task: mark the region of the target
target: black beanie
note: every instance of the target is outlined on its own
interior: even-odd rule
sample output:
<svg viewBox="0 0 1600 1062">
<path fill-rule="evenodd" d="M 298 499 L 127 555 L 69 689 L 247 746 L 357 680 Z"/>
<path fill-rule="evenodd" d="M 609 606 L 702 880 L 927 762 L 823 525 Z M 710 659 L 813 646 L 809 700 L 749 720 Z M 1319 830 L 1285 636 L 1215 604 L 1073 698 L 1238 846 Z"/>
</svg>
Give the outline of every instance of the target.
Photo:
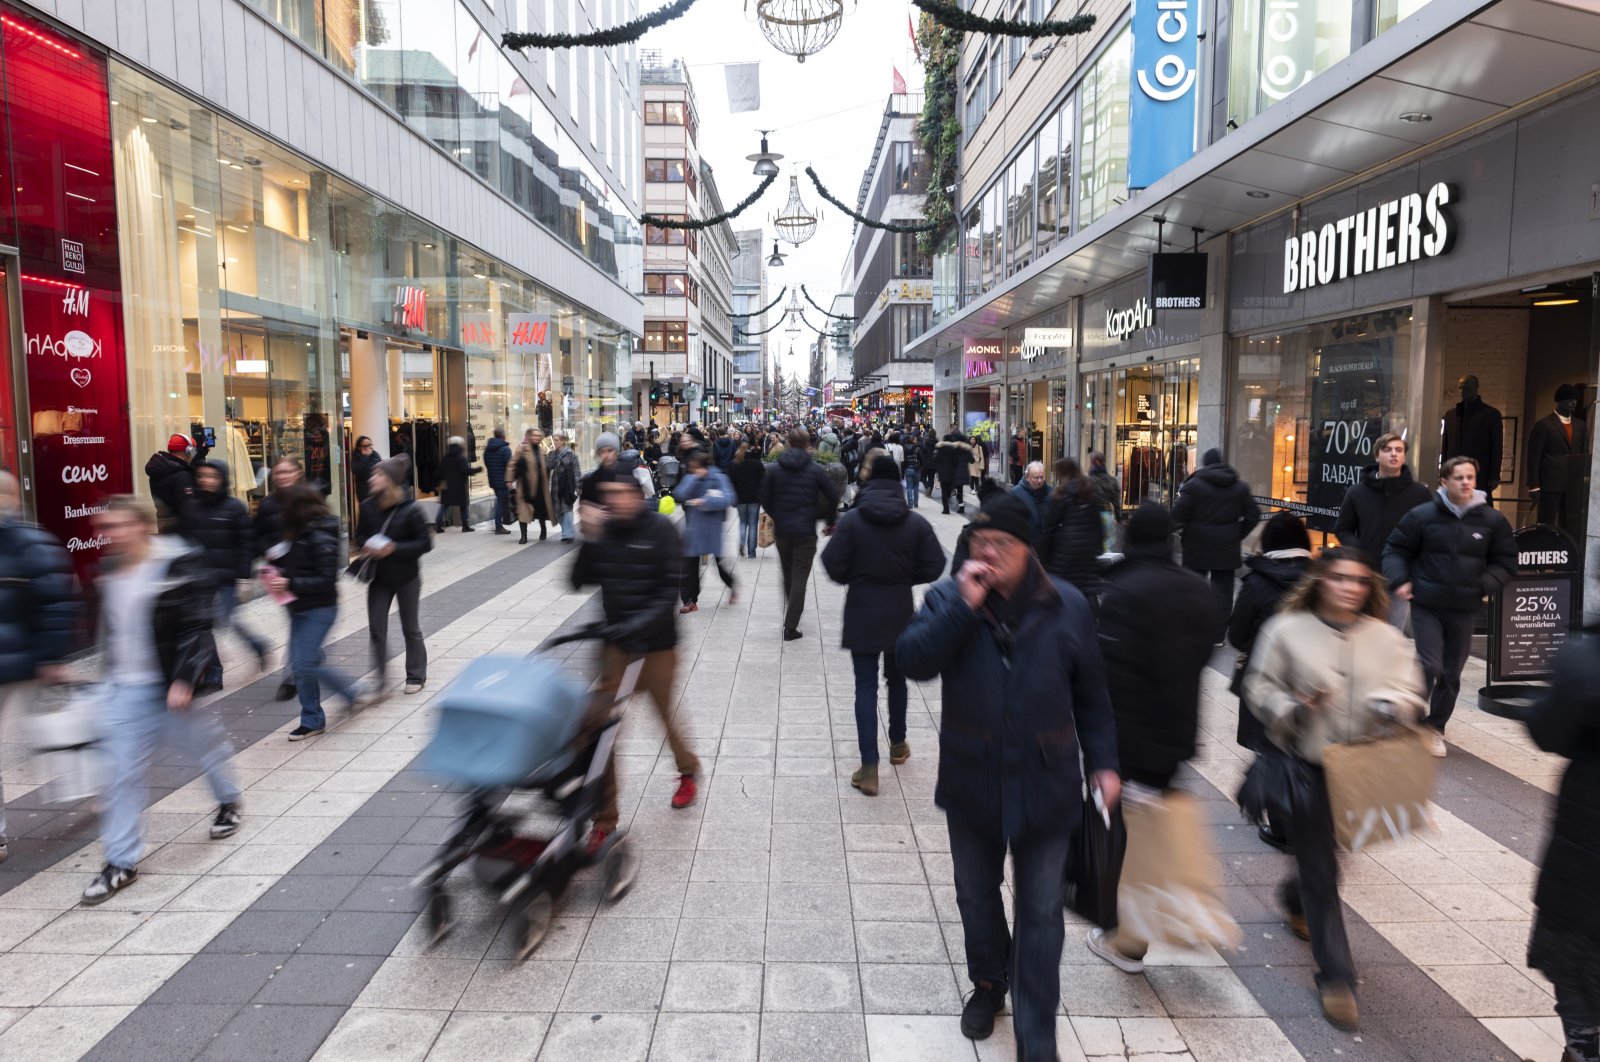
<svg viewBox="0 0 1600 1062">
<path fill-rule="evenodd" d="M 1172 525 L 1170 514 L 1165 507 L 1153 501 L 1146 500 L 1129 516 L 1124 533 L 1124 545 L 1131 550 L 1143 547 L 1159 546 L 1164 549 L 1168 549 Z"/>
<path fill-rule="evenodd" d="M 1264 553 L 1296 548 L 1311 551 L 1311 542 L 1304 523 L 1293 513 L 1281 510 L 1268 520 L 1262 532 L 1260 543 Z"/>
<path fill-rule="evenodd" d="M 1202 467 L 1216 465 L 1223 463 L 1223 455 L 1219 448 L 1211 448 L 1204 452 L 1202 459 Z"/>
<path fill-rule="evenodd" d="M 870 480 L 897 480 L 901 477 L 899 467 L 891 455 L 883 454 L 873 459 L 870 468 Z"/>
<path fill-rule="evenodd" d="M 1009 534 L 1030 545 L 1033 541 L 1033 518 L 1028 506 L 1008 492 L 1000 491 L 991 495 L 984 500 L 981 510 L 972 521 L 973 530 L 995 530 Z"/>
</svg>

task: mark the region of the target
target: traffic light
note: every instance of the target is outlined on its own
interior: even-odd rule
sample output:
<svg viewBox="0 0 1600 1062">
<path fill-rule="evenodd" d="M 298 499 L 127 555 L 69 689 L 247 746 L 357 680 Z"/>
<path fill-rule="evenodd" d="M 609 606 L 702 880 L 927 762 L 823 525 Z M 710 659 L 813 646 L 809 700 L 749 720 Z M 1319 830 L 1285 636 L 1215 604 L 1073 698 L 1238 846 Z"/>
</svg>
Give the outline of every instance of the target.
<svg viewBox="0 0 1600 1062">
<path fill-rule="evenodd" d="M 661 390 L 659 381 L 652 380 L 650 387 L 650 401 L 652 405 L 659 404 L 661 397 Z"/>
</svg>

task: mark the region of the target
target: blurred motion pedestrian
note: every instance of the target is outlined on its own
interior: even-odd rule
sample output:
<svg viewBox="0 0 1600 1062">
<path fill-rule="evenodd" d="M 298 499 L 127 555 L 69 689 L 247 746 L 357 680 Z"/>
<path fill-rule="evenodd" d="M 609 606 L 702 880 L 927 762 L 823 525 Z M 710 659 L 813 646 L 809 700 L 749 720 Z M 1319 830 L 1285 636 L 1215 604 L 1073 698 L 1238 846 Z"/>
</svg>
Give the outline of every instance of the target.
<svg viewBox="0 0 1600 1062">
<path fill-rule="evenodd" d="M 881 655 L 887 693 L 890 764 L 899 765 L 911 757 L 907 734 L 908 688 L 895 656 L 895 642 L 914 614 L 912 586 L 937 580 L 943 572 L 946 557 L 930 524 L 906 505 L 899 470 L 889 455 L 877 457 L 856 506 L 842 516 L 821 557 L 829 578 L 848 587 L 843 613 L 841 644 L 851 654 L 855 686 L 855 716 L 861 767 L 852 775 L 852 785 L 867 796 L 878 795 L 878 663 Z"/>
<path fill-rule="evenodd" d="M 166 449 L 153 454 L 145 464 L 145 471 L 156 506 L 161 529 L 165 531 L 176 531 L 187 507 L 194 497 L 196 490 L 194 471 L 195 463 L 204 458 L 206 452 L 188 435 L 176 433 L 169 438 Z"/>
<path fill-rule="evenodd" d="M 1185 480 L 1172 511 L 1173 521 L 1180 531 L 1183 567 L 1207 575 L 1225 610 L 1232 609 L 1235 574 L 1241 563 L 1241 544 L 1259 522 L 1260 510 L 1252 498 L 1250 488 L 1232 467 L 1224 462 L 1221 451 L 1214 448 L 1204 452 L 1201 468 Z"/>
<path fill-rule="evenodd" d="M 98 584 L 101 599 L 100 636 L 105 687 L 99 718 L 101 736 L 110 761 L 110 779 L 102 798 L 101 841 L 106 863 L 80 897 L 84 905 L 100 904 L 137 880 L 137 865 L 143 850 L 140 822 L 146 799 L 146 777 L 159 742 L 179 743 L 205 776 L 219 805 L 209 833 L 216 840 L 236 833 L 242 821 L 239 787 L 228 764 L 233 751 L 213 713 L 194 707 L 193 699 L 217 653 L 210 628 L 214 585 L 196 547 L 178 536 L 157 536 L 157 517 L 152 505 L 129 494 L 110 497 L 95 521 L 107 567 Z"/>
<path fill-rule="evenodd" d="M 1447 755 L 1443 733 L 1458 697 L 1462 672 L 1469 654 L 1475 619 L 1484 596 L 1491 595 L 1517 571 L 1518 556 L 1511 528 L 1505 517 L 1488 504 L 1485 492 L 1476 489 L 1477 461 L 1468 457 L 1451 457 L 1441 467 L 1441 485 L 1433 498 L 1404 515 L 1389 538 L 1382 559 L 1383 573 L 1394 595 L 1412 603 L 1411 626 L 1428 691 L 1431 753 L 1438 758 Z"/>
<path fill-rule="evenodd" d="M 451 436 L 447 444 L 447 452 L 439 465 L 437 486 L 438 490 L 438 506 L 435 530 L 440 533 L 445 529 L 450 509 L 455 508 L 459 511 L 462 532 L 475 532 L 470 516 L 470 477 L 482 471 L 481 467 L 471 465 L 467 459 L 465 440 L 459 436 Z"/>
<path fill-rule="evenodd" d="M 372 476 L 372 504 L 364 508 L 356 532 L 352 565 L 367 565 L 367 615 L 375 691 L 383 691 L 387 684 L 389 611 L 396 604 L 405 647 L 405 694 L 416 694 L 426 683 L 428 656 L 419 617 L 421 593 L 421 556 L 432 549 L 433 541 L 422 509 L 401 486 L 409 477 L 409 457 L 402 455 L 380 462 Z"/>
<path fill-rule="evenodd" d="M 1287 796 L 1297 875 L 1284 882 L 1278 891 L 1294 935 L 1310 942 L 1318 972 L 1316 980 L 1323 1014 L 1337 1028 L 1355 1030 L 1359 1022 L 1355 973 L 1340 906 L 1332 815 L 1322 759 L 1326 747 L 1378 735 L 1391 720 L 1414 722 L 1424 710 L 1421 677 L 1412 643 L 1389 623 L 1387 597 L 1382 578 L 1359 551 L 1342 546 L 1322 552 L 1278 612 L 1261 629 L 1244 678 L 1245 704 L 1261 719 L 1272 747 L 1295 762 L 1293 796 Z"/>
<path fill-rule="evenodd" d="M 975 986 L 962 1011 L 961 1031 L 972 1040 L 988 1038 L 1008 992 L 1015 992 L 1014 1029 L 1019 1059 L 1055 1060 L 1067 856 L 1083 807 L 1080 754 L 1107 809 L 1116 807 L 1120 792 L 1114 726 L 1092 614 L 1078 590 L 1044 572 L 1031 550 L 1032 521 L 1021 502 L 1002 491 L 991 495 L 971 526 L 970 557 L 954 576 L 936 583 L 895 645 L 902 672 L 913 681 L 941 677 L 943 707 L 935 803 L 945 811 L 969 977 Z M 1011 884 L 1016 932 L 1008 931 L 1001 881 Z M 1005 873 L 1009 847 L 1013 871 Z"/>
<path fill-rule="evenodd" d="M 365 501 L 370 491 L 369 480 L 371 473 L 382 457 L 376 450 L 373 441 L 369 436 L 362 435 L 356 438 L 350 464 L 350 471 L 355 497 L 358 503 Z"/>
<path fill-rule="evenodd" d="M 510 488 L 507 474 L 512 455 L 511 448 L 505 438 L 505 427 L 497 425 L 493 430 L 493 436 L 485 446 L 483 453 L 483 466 L 486 478 L 495 495 L 494 526 L 493 534 L 510 535 L 510 529 L 504 525 L 512 522 Z"/>
<path fill-rule="evenodd" d="M 73 646 L 81 613 L 70 558 L 57 539 L 47 531 L 23 520 L 19 481 L 12 473 L 0 470 L 0 709 L 27 700 L 37 682 L 54 683 L 66 679 L 64 663 Z M 0 863 L 9 856 L 2 788 L 0 789 Z"/>
<path fill-rule="evenodd" d="M 257 556 L 270 558 L 283 538 L 282 491 L 304 480 L 304 466 L 297 457 L 282 453 L 272 462 L 269 473 L 272 489 L 259 503 L 254 519 L 254 543 Z M 296 692 L 292 668 L 285 666 L 274 696 L 275 701 L 285 701 L 295 698 Z"/>
<path fill-rule="evenodd" d="M 1084 595 L 1092 608 L 1097 608 L 1101 579 L 1098 559 L 1104 544 L 1104 527 L 1101 514 L 1102 510 L 1090 481 L 1071 457 L 1056 461 L 1056 489 L 1047 499 L 1043 521 L 1044 529 L 1038 550 L 1043 565 L 1049 573 L 1070 583 Z"/>
<path fill-rule="evenodd" d="M 733 487 L 721 470 L 712 465 L 710 455 L 698 450 L 690 454 L 687 464 L 687 474 L 675 492 L 676 500 L 684 507 L 683 560 L 681 576 L 682 613 L 697 612 L 701 585 L 701 559 L 709 556 L 722 581 L 729 591 L 728 604 L 737 604 L 737 587 L 733 571 L 724 561 L 725 518 L 734 501 Z"/>
<path fill-rule="evenodd" d="M 552 437 L 553 448 L 548 458 L 549 466 L 550 503 L 553 507 L 552 516 L 560 525 L 560 542 L 572 542 L 575 536 L 574 513 L 577 502 L 581 477 L 579 461 L 565 433 L 557 432 Z"/>
<path fill-rule="evenodd" d="M 825 521 L 827 533 L 832 533 L 840 492 L 824 470 L 811 456 L 809 434 L 797 428 L 790 434 L 787 448 L 764 474 L 760 490 L 761 508 L 772 517 L 784 595 L 783 639 L 787 641 L 802 637 L 798 627 L 804 608 L 806 591 L 817 548 L 816 524 L 819 519 Z"/>
<path fill-rule="evenodd" d="M 514 490 L 516 513 L 521 535 L 519 544 L 527 544 L 529 524 L 536 522 L 540 525 L 540 541 L 547 539 L 548 522 L 555 517 L 550 492 L 550 469 L 542 444 L 543 435 L 537 430 L 529 428 L 526 432 L 507 473 L 510 486 Z"/>
<path fill-rule="evenodd" d="M 1122 521 L 1123 516 L 1121 488 L 1117 480 L 1108 471 L 1104 454 L 1092 451 L 1089 455 L 1090 470 L 1089 474 L 1096 496 L 1106 510 L 1110 512 L 1117 523 Z"/>
<path fill-rule="evenodd" d="M 209 573 L 214 589 L 213 631 L 231 629 L 250 649 L 264 670 L 268 662 L 269 644 L 237 619 L 238 583 L 252 577 L 253 560 L 256 554 L 253 523 L 245 504 L 230 494 L 228 465 L 220 460 L 207 460 L 196 464 L 195 471 L 197 491 L 180 522 L 182 534 L 201 550 L 200 563 Z M 223 676 L 219 657 L 205 681 L 208 688 L 221 689 Z"/>
<path fill-rule="evenodd" d="M 1528 965 L 1544 974 L 1555 987 L 1555 1010 L 1562 1024 L 1566 1045 L 1565 1062 L 1597 1062 L 1600 1058 L 1600 905 L 1595 904 L 1596 882 L 1600 880 L 1600 710 L 1600 628 L 1592 627 L 1570 639 L 1560 655 L 1549 690 L 1535 707 L 1528 721 L 1529 733 L 1542 750 L 1569 759 L 1558 792 L 1554 823 L 1541 865 L 1534 896 L 1536 910 L 1528 951 Z"/>
<path fill-rule="evenodd" d="M 969 481 L 971 464 L 973 457 L 972 449 L 960 432 L 952 425 L 951 431 L 936 445 L 936 465 L 942 500 L 942 512 L 948 515 L 953 494 L 959 515 L 965 512 L 964 488 Z"/>
<path fill-rule="evenodd" d="M 758 546 L 761 486 L 766 468 L 758 447 L 747 438 L 736 454 L 731 479 L 734 488 L 739 522 L 738 552 L 740 556 L 755 557 Z"/>
<path fill-rule="evenodd" d="M 1334 531 L 1342 545 L 1353 546 L 1374 560 L 1380 560 L 1390 536 L 1403 517 L 1414 508 L 1430 501 L 1431 493 L 1426 486 L 1414 480 L 1406 463 L 1407 443 L 1399 433 L 1390 432 L 1379 436 L 1374 442 L 1375 463 L 1363 469 L 1360 480 L 1351 486 L 1342 503 Z M 1391 596 L 1391 622 L 1404 631 L 1409 617 L 1409 602 L 1396 596 Z"/>
</svg>

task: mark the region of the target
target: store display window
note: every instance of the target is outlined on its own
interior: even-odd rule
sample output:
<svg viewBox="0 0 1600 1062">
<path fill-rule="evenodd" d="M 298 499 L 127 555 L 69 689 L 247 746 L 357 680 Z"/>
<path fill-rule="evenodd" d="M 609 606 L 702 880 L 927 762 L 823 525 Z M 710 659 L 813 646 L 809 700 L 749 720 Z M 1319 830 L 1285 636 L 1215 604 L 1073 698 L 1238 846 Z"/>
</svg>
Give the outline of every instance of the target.
<svg viewBox="0 0 1600 1062">
<path fill-rule="evenodd" d="M 1124 507 L 1132 507 L 1147 499 L 1171 506 L 1184 481 L 1198 466 L 1199 358 L 1192 357 L 1122 369 L 1110 369 L 1082 374 L 1082 460 L 1087 462 L 1090 453 L 1104 453 L 1109 470 L 1120 482 Z"/>
</svg>

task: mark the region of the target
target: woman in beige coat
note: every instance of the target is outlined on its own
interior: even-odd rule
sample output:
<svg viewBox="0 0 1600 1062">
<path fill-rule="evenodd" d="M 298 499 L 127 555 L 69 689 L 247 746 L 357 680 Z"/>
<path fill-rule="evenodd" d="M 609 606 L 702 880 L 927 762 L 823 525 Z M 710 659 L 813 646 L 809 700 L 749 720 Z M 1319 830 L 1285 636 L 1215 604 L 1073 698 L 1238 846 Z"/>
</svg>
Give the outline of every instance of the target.
<svg viewBox="0 0 1600 1062">
<path fill-rule="evenodd" d="M 540 524 L 540 540 L 547 538 L 547 522 L 556 518 L 555 508 L 550 497 L 548 460 L 541 447 L 542 433 L 536 429 L 529 428 L 508 467 L 507 482 L 515 496 L 516 513 L 521 533 L 520 545 L 528 543 L 528 525 L 536 520 Z"/>
<path fill-rule="evenodd" d="M 1279 887 L 1292 932 L 1310 942 L 1318 969 L 1317 984 L 1324 1016 L 1336 1027 L 1353 1031 L 1358 1023 L 1354 968 L 1340 909 L 1332 813 L 1321 759 L 1325 747 L 1379 734 L 1388 720 L 1418 722 L 1424 710 L 1421 674 L 1411 641 L 1387 622 L 1389 605 L 1384 581 L 1360 551 L 1343 547 L 1324 551 L 1258 635 L 1244 680 L 1245 702 L 1261 720 L 1273 745 L 1296 760 L 1306 789 L 1292 800 L 1291 829 L 1298 874 Z"/>
</svg>

